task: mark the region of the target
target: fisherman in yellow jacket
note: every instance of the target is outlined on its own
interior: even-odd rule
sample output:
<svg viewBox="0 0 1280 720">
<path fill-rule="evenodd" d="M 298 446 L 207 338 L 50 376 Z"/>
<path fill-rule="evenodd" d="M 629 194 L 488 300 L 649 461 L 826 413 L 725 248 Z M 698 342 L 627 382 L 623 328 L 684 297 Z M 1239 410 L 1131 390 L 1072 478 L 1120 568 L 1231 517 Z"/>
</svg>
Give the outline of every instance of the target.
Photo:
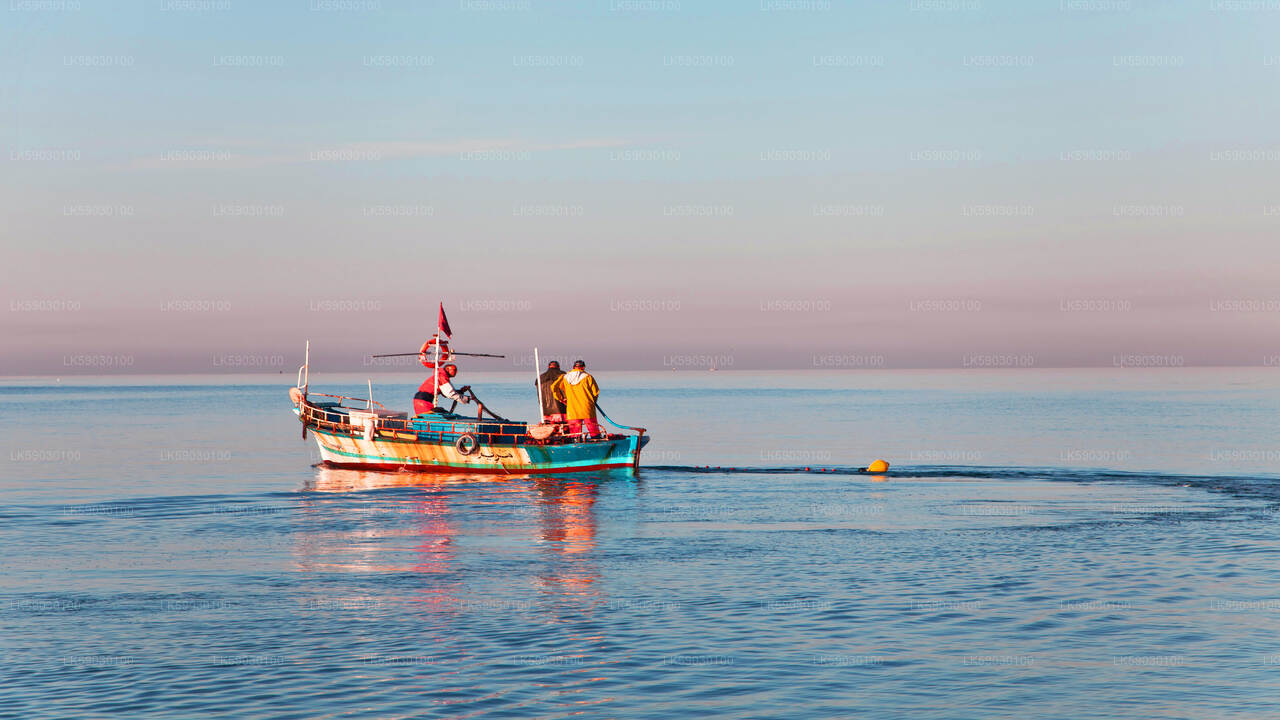
<svg viewBox="0 0 1280 720">
<path fill-rule="evenodd" d="M 599 387 L 593 376 L 586 372 L 584 360 L 576 360 L 572 370 L 554 381 L 552 391 L 556 399 L 565 402 L 570 434 L 577 434 L 584 431 L 590 437 L 601 435 L 601 429 L 596 418 L 596 402 L 599 395 Z"/>
</svg>

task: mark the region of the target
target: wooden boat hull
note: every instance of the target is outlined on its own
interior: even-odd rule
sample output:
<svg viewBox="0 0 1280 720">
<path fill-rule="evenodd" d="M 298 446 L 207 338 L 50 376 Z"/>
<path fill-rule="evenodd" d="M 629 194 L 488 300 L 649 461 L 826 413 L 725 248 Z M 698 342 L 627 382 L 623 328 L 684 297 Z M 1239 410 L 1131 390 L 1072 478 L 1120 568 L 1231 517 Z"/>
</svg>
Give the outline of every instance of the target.
<svg viewBox="0 0 1280 720">
<path fill-rule="evenodd" d="M 616 435 L 577 442 L 562 437 L 553 442 L 539 442 L 526 436 L 524 423 L 501 424 L 452 416 L 433 418 L 376 417 L 366 411 L 350 408 L 319 407 L 304 402 L 294 409 L 304 420 L 307 434 L 313 435 L 324 465 L 338 468 L 395 471 L 500 474 L 564 473 L 638 468 L 641 449 L 650 441 L 647 435 Z M 465 434 L 476 441 L 467 453 L 457 440 Z"/>
<path fill-rule="evenodd" d="M 382 438 L 370 440 L 349 435 L 312 430 L 322 459 L 327 466 L 340 468 L 427 472 L 519 474 L 534 473 L 559 473 L 636 468 L 641 450 L 649 437 L 625 436 L 613 440 L 546 446 L 481 446 L 471 455 L 462 455 L 453 444 L 386 439 Z"/>
</svg>

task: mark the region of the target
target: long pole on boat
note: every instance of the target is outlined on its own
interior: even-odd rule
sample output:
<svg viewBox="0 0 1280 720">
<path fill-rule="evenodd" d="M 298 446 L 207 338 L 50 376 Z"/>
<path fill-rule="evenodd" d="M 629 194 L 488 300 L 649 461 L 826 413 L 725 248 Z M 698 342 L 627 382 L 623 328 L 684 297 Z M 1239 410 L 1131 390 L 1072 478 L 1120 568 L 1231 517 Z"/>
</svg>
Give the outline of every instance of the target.
<svg viewBox="0 0 1280 720">
<path fill-rule="evenodd" d="M 450 356 L 477 357 L 500 358 L 505 358 L 505 355 L 495 354 L 473 353 L 450 351 Z M 422 355 L 421 351 L 417 352 L 384 354 L 377 354 L 371 355 L 368 357 L 375 358 L 417 356 Z"/>
<path fill-rule="evenodd" d="M 543 407 L 544 409 L 540 376 L 540 369 L 539 350 L 536 346 L 534 350 L 535 361 L 534 365 L 535 373 L 535 387 L 537 388 L 538 402 L 538 411 L 536 417 L 540 424 L 543 420 Z"/>
<path fill-rule="evenodd" d="M 433 338 L 436 339 L 435 348 L 435 361 L 433 371 L 433 408 L 438 402 L 440 362 L 440 353 L 439 326 L 437 332 Z"/>
<path fill-rule="evenodd" d="M 302 421 L 302 439 L 305 441 L 307 437 L 307 421 L 308 419 L 306 405 L 309 388 L 309 339 L 305 342 L 304 360 L 304 364 L 301 370 L 303 378 L 302 381 L 302 401 L 299 405 L 299 416 Z"/>
</svg>

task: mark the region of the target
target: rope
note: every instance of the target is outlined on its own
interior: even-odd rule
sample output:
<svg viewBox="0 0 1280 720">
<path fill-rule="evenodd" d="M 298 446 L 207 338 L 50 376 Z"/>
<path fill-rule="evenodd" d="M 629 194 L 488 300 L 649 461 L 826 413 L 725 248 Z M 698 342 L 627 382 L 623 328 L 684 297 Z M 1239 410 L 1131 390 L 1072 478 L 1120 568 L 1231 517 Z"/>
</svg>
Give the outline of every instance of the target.
<svg viewBox="0 0 1280 720">
<path fill-rule="evenodd" d="M 498 415 L 495 413 L 478 398 L 472 389 L 468 388 L 467 391 L 471 399 L 475 401 L 482 412 L 488 414 L 495 420 L 501 423 L 516 424 L 514 421 Z M 453 414 L 457 407 L 458 401 L 454 399 L 447 413 Z"/>
<path fill-rule="evenodd" d="M 612 420 L 604 410 L 602 406 L 599 404 L 597 399 L 595 403 L 595 408 L 608 423 L 619 429 L 630 430 L 642 434 L 647 430 L 645 428 L 641 428 L 621 425 Z"/>
<path fill-rule="evenodd" d="M 501 423 L 515 424 L 512 421 L 495 413 L 482 402 L 474 392 L 474 390 L 469 389 L 468 391 L 471 397 L 478 405 L 482 412 L 489 414 L 493 419 Z"/>
</svg>

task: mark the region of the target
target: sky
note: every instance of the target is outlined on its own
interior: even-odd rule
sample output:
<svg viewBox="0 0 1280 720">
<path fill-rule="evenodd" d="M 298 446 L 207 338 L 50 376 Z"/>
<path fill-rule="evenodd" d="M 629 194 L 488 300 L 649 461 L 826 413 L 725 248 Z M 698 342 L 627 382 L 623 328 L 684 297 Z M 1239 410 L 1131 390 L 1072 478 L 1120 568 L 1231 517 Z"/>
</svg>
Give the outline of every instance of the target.
<svg viewBox="0 0 1280 720">
<path fill-rule="evenodd" d="M 409 364 L 375 365 L 368 353 L 415 351 L 434 329 L 437 303 L 444 302 L 460 350 L 508 354 L 508 359 L 469 361 L 476 371 L 529 367 L 532 348 L 607 369 L 1159 367 L 1280 364 L 1280 0 L 903 0 L 899 2 L 607 0 L 593 2 L 328 0 L 249 2 L 242 0 L 4 0 L 0 33 L 0 375 L 294 371 L 306 340 L 327 369 L 413 369 Z"/>
</svg>

